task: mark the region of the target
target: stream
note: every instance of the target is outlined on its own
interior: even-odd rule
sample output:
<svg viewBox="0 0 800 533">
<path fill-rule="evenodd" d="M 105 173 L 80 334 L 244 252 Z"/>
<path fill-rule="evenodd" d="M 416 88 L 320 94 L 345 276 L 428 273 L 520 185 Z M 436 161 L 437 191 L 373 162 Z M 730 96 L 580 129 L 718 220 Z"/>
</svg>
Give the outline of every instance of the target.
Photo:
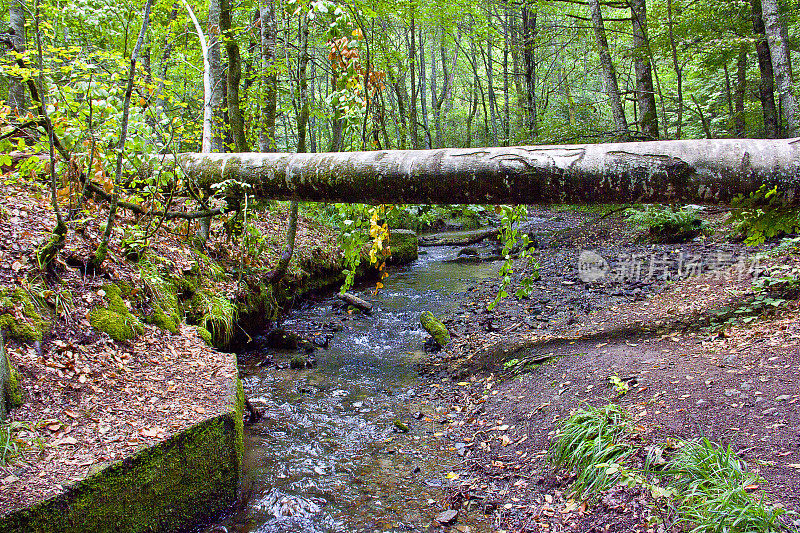
<svg viewBox="0 0 800 533">
<path fill-rule="evenodd" d="M 373 285 L 357 288 L 352 292 L 374 303 L 372 315 L 348 314 L 334 296 L 305 301 L 283 321 L 283 328 L 308 335 L 342 328 L 331 336 L 327 349 L 316 349 L 317 367 L 293 371 L 287 363 L 298 351 L 264 349 L 263 356 L 239 365 L 245 394 L 265 414 L 262 420 L 246 429 L 242 492 L 237 508 L 200 531 L 265 532 L 423 531 L 430 527 L 439 511 L 447 472 L 456 465 L 451 441 L 444 437 L 437 419 L 419 414 L 434 384 L 420 381 L 414 364 L 425 357 L 423 346 L 428 335 L 419 324 L 419 314 L 426 309 L 439 316 L 457 307 L 460 296 L 483 278 L 496 275 L 498 263 L 460 264 L 443 261 L 456 254 L 458 247 L 431 247 L 410 265 L 392 268 L 383 288 L 373 296 Z M 479 532 L 487 527 L 460 515 L 458 525 L 471 524 L 466 531 Z M 407 433 L 396 420 L 409 427 Z"/>
</svg>

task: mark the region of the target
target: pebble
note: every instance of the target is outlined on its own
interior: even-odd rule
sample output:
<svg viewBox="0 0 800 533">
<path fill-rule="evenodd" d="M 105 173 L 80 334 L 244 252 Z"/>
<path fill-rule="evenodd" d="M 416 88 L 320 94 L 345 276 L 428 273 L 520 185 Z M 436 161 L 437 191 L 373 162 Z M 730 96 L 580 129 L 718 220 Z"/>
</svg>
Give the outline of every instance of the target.
<svg viewBox="0 0 800 533">
<path fill-rule="evenodd" d="M 767 415 L 771 415 L 777 412 L 778 410 L 777 408 L 773 407 L 772 407 L 762 411 L 762 414 Z"/>
<path fill-rule="evenodd" d="M 448 525 L 454 523 L 458 515 L 458 511 L 451 509 L 438 514 L 435 519 L 439 524 Z"/>
<path fill-rule="evenodd" d="M 776 398 L 777 403 L 778 402 L 787 401 L 790 399 L 791 399 L 791 395 L 781 395 Z"/>
</svg>

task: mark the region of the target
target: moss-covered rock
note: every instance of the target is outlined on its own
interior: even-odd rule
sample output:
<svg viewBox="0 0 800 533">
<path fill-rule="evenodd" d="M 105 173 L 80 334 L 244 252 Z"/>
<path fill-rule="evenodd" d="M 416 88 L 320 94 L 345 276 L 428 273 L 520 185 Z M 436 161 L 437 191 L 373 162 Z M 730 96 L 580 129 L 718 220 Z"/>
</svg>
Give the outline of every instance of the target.
<svg viewBox="0 0 800 533">
<path fill-rule="evenodd" d="M 212 334 L 205 328 L 201 326 L 197 326 L 196 329 L 198 336 L 205 341 L 208 345 L 212 345 Z"/>
<path fill-rule="evenodd" d="M 391 250 L 391 255 L 390 262 L 394 264 L 401 264 L 413 261 L 418 258 L 418 238 L 416 233 L 410 230 L 392 229 L 390 233 L 389 243 Z"/>
<path fill-rule="evenodd" d="M 433 338 L 439 346 L 444 347 L 450 342 L 451 338 L 447 329 L 430 311 L 424 311 L 420 317 L 420 322 L 423 327 Z"/>
<path fill-rule="evenodd" d="M 96 329 L 106 333 L 113 339 L 117 341 L 130 340 L 141 334 L 144 329 L 140 320 L 130 312 L 122 297 L 122 289 L 118 286 L 113 284 L 103 286 L 107 307 L 99 306 L 92 309 L 89 316 L 90 324 Z"/>
<path fill-rule="evenodd" d="M 126 533 L 178 531 L 219 513 L 235 502 L 241 471 L 243 451 L 243 434 L 242 419 L 244 396 L 239 378 L 234 377 L 230 386 L 230 392 L 223 414 L 208 419 L 151 448 L 143 449 L 131 457 L 107 466 L 73 485 L 57 496 L 28 508 L 0 516 L 0 531 L 12 533 L 98 533 L 111 531 Z"/>
<path fill-rule="evenodd" d="M 28 291 L 21 287 L 10 290 L 0 290 L 0 329 L 6 332 L 9 337 L 24 341 L 41 341 L 51 326 L 50 309 L 44 302 L 34 298 Z"/>
<path fill-rule="evenodd" d="M 146 254 L 139 262 L 140 273 L 145 286 L 149 301 L 150 313 L 145 315 L 145 321 L 160 328 L 174 333 L 178 333 L 178 325 L 181 321 L 182 312 L 178 296 L 178 290 L 173 282 L 160 274 L 157 265 L 159 259 L 151 254 Z"/>
</svg>

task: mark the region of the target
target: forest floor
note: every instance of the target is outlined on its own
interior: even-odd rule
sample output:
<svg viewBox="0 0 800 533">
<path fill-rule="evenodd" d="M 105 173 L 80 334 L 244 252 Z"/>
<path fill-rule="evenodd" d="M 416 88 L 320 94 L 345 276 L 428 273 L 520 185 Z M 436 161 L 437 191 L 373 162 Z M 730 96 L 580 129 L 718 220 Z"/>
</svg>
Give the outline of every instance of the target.
<svg viewBox="0 0 800 533">
<path fill-rule="evenodd" d="M 173 222 L 164 224 L 148 239 L 146 263 L 128 260 L 116 232 L 102 270 L 86 272 L 86 262 L 100 241 L 100 224 L 107 218 L 107 207 L 89 202 L 86 208 L 94 215 L 72 225 L 63 248 L 51 268 L 42 272 L 36 263 L 36 250 L 48 237 L 55 224 L 47 187 L 38 181 L 21 180 L 8 173 L 0 179 L 0 312 L 10 361 L 22 375 L 23 405 L 11 411 L 4 428 L 11 428 L 18 452 L 0 471 L 0 517 L 53 496 L 105 466 L 164 441 L 195 424 L 219 414 L 226 406 L 231 380 L 237 373 L 236 355 L 217 350 L 200 338 L 197 327 L 180 321 L 184 313 L 194 317 L 193 322 L 224 333 L 220 315 L 206 315 L 201 307 L 220 295 L 233 304 L 229 309 L 246 308 L 248 295 L 240 290 L 274 268 L 281 253 L 288 221 L 286 206 L 275 204 L 252 219 L 258 238 L 258 257 L 229 242 L 220 221 L 212 225 L 212 235 L 202 252 L 188 245 L 187 233 L 197 228 Z M 313 269 L 339 269 L 340 254 L 334 234 L 322 225 L 300 216 L 294 259 L 288 271 L 293 287 L 301 287 Z M 110 285 L 123 288 L 124 321 L 138 325 L 142 332 L 130 340 L 116 340 L 90 325 L 92 309 L 113 306 L 107 290 Z M 121 214 L 116 223 L 120 234 L 148 221 Z M 177 318 L 171 328 L 151 319 L 159 308 Z M 227 331 L 231 336 L 244 335 L 244 331 Z M 205 300 L 195 298 L 200 293 L 211 295 Z M 236 280 L 244 266 L 243 280 Z"/>
<path fill-rule="evenodd" d="M 669 457 L 678 441 L 705 437 L 731 449 L 765 480 L 752 490 L 764 491 L 766 502 L 790 511 L 781 518 L 789 531 L 800 526 L 800 369 L 800 304 L 790 298 L 775 309 L 760 307 L 753 289 L 754 276 L 770 265 L 798 266 L 797 250 L 756 258 L 756 251 L 726 240 L 724 231 L 689 244 L 647 245 L 621 216 L 602 217 L 591 212 L 536 210 L 531 213 L 547 221 L 539 228 L 541 277 L 529 299 L 505 298 L 492 313 L 485 310 L 498 291 L 498 280 L 487 280 L 465 295 L 459 312 L 445 320 L 454 341 L 432 359 L 425 370 L 443 379 L 435 384 L 429 398 L 463 462 L 443 505 L 463 512 L 475 508 L 487 514 L 493 531 L 675 531 L 687 526 L 676 524 L 673 507 L 657 504 L 646 489 L 617 486 L 587 505 L 571 494 L 572 473 L 554 470 L 547 457 L 561 422 L 582 405 L 620 404 L 631 414 L 641 448 L 656 445 Z M 578 260 L 582 250 L 593 250 L 608 261 L 611 274 L 623 272 L 616 281 L 585 283 L 578 274 Z M 678 280 L 677 269 L 693 260 L 702 264 L 704 275 Z M 724 227 L 725 213 L 705 215 L 712 227 Z"/>
</svg>

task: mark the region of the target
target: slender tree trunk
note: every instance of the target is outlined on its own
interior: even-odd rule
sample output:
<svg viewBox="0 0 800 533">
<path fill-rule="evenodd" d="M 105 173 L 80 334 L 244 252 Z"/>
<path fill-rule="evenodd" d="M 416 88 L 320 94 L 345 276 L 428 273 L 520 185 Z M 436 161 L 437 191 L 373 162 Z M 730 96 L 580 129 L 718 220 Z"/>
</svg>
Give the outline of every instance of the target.
<svg viewBox="0 0 800 533">
<path fill-rule="evenodd" d="M 221 56 L 221 24 L 222 0 L 210 0 L 209 9 L 207 34 L 208 38 L 210 75 L 211 87 L 210 102 L 212 113 L 212 129 L 211 152 L 225 152 L 225 124 L 224 109 L 225 105 L 224 90 L 226 83 Z"/>
<path fill-rule="evenodd" d="M 420 109 L 422 117 L 422 123 L 425 134 L 425 148 L 430 149 L 431 145 L 430 131 L 428 118 L 426 94 L 426 75 L 425 44 L 422 25 L 420 26 L 418 35 L 419 61 L 418 63 L 419 67 L 418 81 L 419 85 Z"/>
<path fill-rule="evenodd" d="M 535 44 L 537 32 L 537 12 L 535 6 L 530 6 L 527 0 L 522 5 L 522 36 L 524 76 L 525 88 L 525 112 L 523 124 L 533 138 L 537 138 L 537 104 L 535 78 L 536 74 L 535 51 Z"/>
<path fill-rule="evenodd" d="M 276 130 L 277 91 L 276 50 L 277 28 L 274 0 L 264 0 L 264 4 L 260 8 L 261 30 L 262 78 L 263 88 L 263 99 L 261 103 L 261 128 L 259 134 L 259 151 L 264 152 L 272 152 L 276 150 L 275 138 Z M 338 150 L 338 144 L 333 147 Z"/>
<path fill-rule="evenodd" d="M 12 40 L 12 44 L 16 52 L 24 54 L 26 47 L 25 14 L 25 0 L 10 0 L 9 9 L 10 25 L 13 32 Z M 12 110 L 16 109 L 20 115 L 24 115 L 27 111 L 25 91 L 25 83 L 22 78 L 11 76 L 9 80 L 8 98 L 7 103 Z"/>
<path fill-rule="evenodd" d="M 800 130 L 800 116 L 798 116 L 798 107 L 792 86 L 793 80 L 788 41 L 788 34 L 786 25 L 779 12 L 778 0 L 762 0 L 763 19 L 773 67 L 775 81 L 777 86 L 782 114 L 786 121 L 786 134 L 790 137 L 796 136 Z"/>
<path fill-rule="evenodd" d="M 112 192 L 109 213 L 106 223 L 105 229 L 98 246 L 89 262 L 94 269 L 99 269 L 105 260 L 108 250 L 108 245 L 115 221 L 119 198 L 119 190 L 121 186 L 122 168 L 128 129 L 130 104 L 133 91 L 134 79 L 136 75 L 136 63 L 149 25 L 152 0 L 147 0 L 144 7 L 143 20 L 136 44 L 131 55 L 129 72 L 122 112 L 120 136 L 117 147 L 117 154 L 114 177 L 114 187 Z"/>
<path fill-rule="evenodd" d="M 676 138 L 680 139 L 682 136 L 683 114 L 684 109 L 682 77 L 683 73 L 683 69 L 678 61 L 677 48 L 674 33 L 674 26 L 672 6 L 672 0 L 667 0 L 668 18 L 668 26 L 671 52 L 676 78 L 678 106 L 677 115 L 677 129 Z"/>
<path fill-rule="evenodd" d="M 408 147 L 407 136 L 409 128 L 406 122 L 406 117 L 405 100 L 406 96 L 405 89 L 405 83 L 403 79 L 396 81 L 393 85 L 394 90 L 397 98 L 397 102 L 399 121 L 398 142 L 401 149 L 405 149 Z"/>
<path fill-rule="evenodd" d="M 310 111 L 310 105 L 308 89 L 307 66 L 310 58 L 308 50 L 309 29 L 308 28 L 308 14 L 303 9 L 299 15 L 299 47 L 298 70 L 298 83 L 299 111 L 297 121 L 298 140 L 297 149 L 298 152 L 307 152 L 307 127 Z"/>
<path fill-rule="evenodd" d="M 764 124 L 764 135 L 769 138 L 780 138 L 780 125 L 774 97 L 774 77 L 771 56 L 765 33 L 765 28 L 762 16 L 760 0 L 750 0 L 753 29 L 756 41 L 756 49 L 761 77 L 759 85 L 759 97 L 761 101 Z"/>
<path fill-rule="evenodd" d="M 747 54 L 748 52 L 746 44 L 741 44 L 737 60 L 737 81 L 734 96 L 734 136 L 740 138 L 745 137 L 745 122 L 744 107 L 747 82 Z"/>
<path fill-rule="evenodd" d="M 732 88 L 728 66 L 726 60 L 723 64 L 723 68 L 725 77 L 725 85 L 726 99 L 728 107 L 729 115 L 729 130 L 732 130 L 734 119 L 735 114 L 734 110 Z"/>
<path fill-rule="evenodd" d="M 493 50 L 494 46 L 493 39 L 491 32 L 487 32 L 486 44 L 485 61 L 487 87 L 487 91 L 489 102 L 489 112 L 491 119 L 492 142 L 494 146 L 498 145 L 498 118 L 496 94 L 494 88 L 494 71 Z M 492 15 L 491 10 L 491 3 L 487 1 L 486 8 L 487 24 L 491 26 Z"/>
<path fill-rule="evenodd" d="M 470 110 L 467 118 L 466 131 L 466 147 L 468 148 L 472 146 L 472 124 L 478 108 L 478 92 L 477 87 L 478 81 L 476 75 L 473 79 L 473 83 L 470 94 Z"/>
<path fill-rule="evenodd" d="M 231 133 L 236 151 L 241 152 L 246 152 L 250 151 L 245 132 L 244 117 L 241 108 L 240 98 L 241 66 L 242 62 L 238 43 L 235 35 L 232 30 L 230 0 L 220 0 L 221 4 L 220 23 L 226 51 L 228 59 L 227 86 L 226 96 L 228 113 L 231 129 Z"/>
<path fill-rule="evenodd" d="M 420 144 L 418 135 L 417 104 L 416 67 L 416 36 L 415 19 L 413 10 L 410 17 L 410 27 L 409 32 L 410 36 L 409 49 L 409 69 L 410 75 L 411 97 L 409 107 L 409 128 L 412 146 L 413 149 L 420 149 Z"/>
<path fill-rule="evenodd" d="M 505 14 L 503 21 L 503 95 L 504 99 L 503 118 L 503 146 L 508 146 L 510 142 L 511 131 L 510 118 L 509 61 L 509 47 L 510 35 L 508 29 L 508 10 L 506 4 Z"/>
<path fill-rule="evenodd" d="M 655 95 L 649 49 L 647 30 L 646 0 L 630 0 L 632 18 L 633 38 L 633 45 L 635 50 L 634 63 L 636 75 L 636 85 L 637 101 L 639 112 L 639 124 L 641 132 L 646 138 L 653 140 L 659 138 L 657 110 L 655 100 Z"/>
<path fill-rule="evenodd" d="M 616 71 L 610 54 L 599 0 L 588 0 L 591 11 L 594 33 L 605 83 L 606 92 L 609 98 L 616 138 L 622 140 L 627 140 L 630 136 L 618 85 Z"/>
</svg>

